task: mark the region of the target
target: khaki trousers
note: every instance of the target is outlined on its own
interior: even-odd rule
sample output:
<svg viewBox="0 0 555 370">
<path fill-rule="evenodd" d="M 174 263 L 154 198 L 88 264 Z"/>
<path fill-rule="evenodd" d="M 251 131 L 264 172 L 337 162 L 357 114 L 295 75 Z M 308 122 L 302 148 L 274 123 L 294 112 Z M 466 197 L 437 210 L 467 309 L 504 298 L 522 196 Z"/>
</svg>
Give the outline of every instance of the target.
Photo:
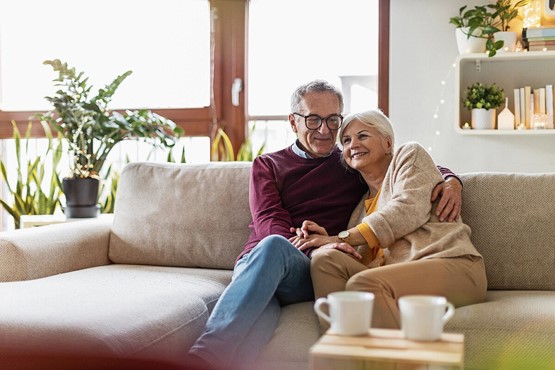
<svg viewBox="0 0 555 370">
<path fill-rule="evenodd" d="M 316 298 L 327 296 L 331 292 L 347 290 L 372 292 L 375 296 L 372 318 L 372 327 L 379 328 L 400 328 L 400 318 L 397 300 L 402 296 L 412 294 L 438 295 L 443 296 L 457 307 L 482 302 L 485 298 L 487 283 L 483 258 L 475 256 L 465 256 L 453 258 L 433 258 L 382 266 L 370 269 L 346 254 L 336 249 L 326 249 L 313 256 L 311 263 L 311 274 Z M 328 325 L 321 320 L 321 327 L 324 331 Z"/>
</svg>

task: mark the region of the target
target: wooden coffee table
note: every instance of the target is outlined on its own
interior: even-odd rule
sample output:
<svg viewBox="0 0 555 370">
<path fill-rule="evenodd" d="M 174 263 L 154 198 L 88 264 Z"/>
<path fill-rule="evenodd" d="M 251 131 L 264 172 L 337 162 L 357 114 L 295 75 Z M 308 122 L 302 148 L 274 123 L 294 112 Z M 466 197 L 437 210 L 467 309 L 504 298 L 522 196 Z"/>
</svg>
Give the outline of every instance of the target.
<svg viewBox="0 0 555 370">
<path fill-rule="evenodd" d="M 310 349 L 310 370 L 393 370 L 454 369 L 463 369 L 464 341 L 464 335 L 444 333 L 440 340 L 432 342 L 420 342 L 404 339 L 401 330 L 375 329 L 370 329 L 368 336 L 355 337 L 349 336 L 338 336 L 329 331 Z"/>
</svg>

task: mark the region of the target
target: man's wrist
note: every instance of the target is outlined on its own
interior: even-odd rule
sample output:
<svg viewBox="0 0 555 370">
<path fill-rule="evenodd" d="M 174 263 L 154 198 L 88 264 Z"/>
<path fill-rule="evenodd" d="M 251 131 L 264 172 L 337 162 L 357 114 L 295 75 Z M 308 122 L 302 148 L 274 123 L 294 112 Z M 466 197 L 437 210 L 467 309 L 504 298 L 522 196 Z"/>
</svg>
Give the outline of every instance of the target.
<svg viewBox="0 0 555 370">
<path fill-rule="evenodd" d="M 457 176 L 453 174 L 451 174 L 447 175 L 444 179 L 444 181 L 446 181 L 452 178 L 453 179 L 457 181 L 460 185 L 462 187 L 463 185 L 462 180 Z"/>
</svg>

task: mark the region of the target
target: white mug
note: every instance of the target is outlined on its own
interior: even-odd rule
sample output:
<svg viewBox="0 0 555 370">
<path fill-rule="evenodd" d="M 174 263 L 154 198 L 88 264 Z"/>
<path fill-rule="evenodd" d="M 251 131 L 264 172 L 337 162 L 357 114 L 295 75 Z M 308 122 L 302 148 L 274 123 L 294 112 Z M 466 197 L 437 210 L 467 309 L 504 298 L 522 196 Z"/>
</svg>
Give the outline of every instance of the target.
<svg viewBox="0 0 555 370">
<path fill-rule="evenodd" d="M 322 297 L 316 300 L 314 307 L 315 311 L 319 316 L 330 324 L 332 332 L 339 335 L 351 336 L 362 335 L 367 335 L 370 328 L 374 298 L 374 294 L 367 292 L 345 291 L 331 293 L 327 297 Z M 329 316 L 321 310 L 323 305 L 329 306 Z"/>
<path fill-rule="evenodd" d="M 442 296 L 422 295 L 412 295 L 399 298 L 399 305 L 401 321 L 401 328 L 406 339 L 421 341 L 434 341 L 439 339 L 443 331 L 443 327 L 446 322 L 453 317 L 455 310 L 454 306 Z"/>
</svg>

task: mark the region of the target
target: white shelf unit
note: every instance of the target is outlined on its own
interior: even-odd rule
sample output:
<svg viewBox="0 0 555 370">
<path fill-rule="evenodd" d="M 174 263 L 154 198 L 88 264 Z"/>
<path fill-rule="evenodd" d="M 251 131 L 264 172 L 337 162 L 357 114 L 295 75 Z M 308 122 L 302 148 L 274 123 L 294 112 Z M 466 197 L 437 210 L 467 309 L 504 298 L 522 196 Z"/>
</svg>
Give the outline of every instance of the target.
<svg viewBox="0 0 555 370">
<path fill-rule="evenodd" d="M 467 87 L 476 82 L 481 82 L 489 85 L 493 83 L 504 89 L 505 94 L 509 99 L 509 108 L 514 114 L 514 89 L 530 85 L 532 89 L 543 87 L 548 84 L 555 84 L 555 51 L 539 51 L 537 52 L 524 52 L 500 53 L 491 58 L 484 54 L 464 54 L 459 56 L 456 63 L 455 112 L 455 129 L 457 133 L 464 135 L 555 135 L 555 129 L 532 130 L 483 130 L 461 129 L 465 122 L 470 122 L 470 111 L 464 107 L 461 101 L 466 92 Z M 502 108 L 497 110 L 498 115 L 500 111 Z"/>
</svg>

